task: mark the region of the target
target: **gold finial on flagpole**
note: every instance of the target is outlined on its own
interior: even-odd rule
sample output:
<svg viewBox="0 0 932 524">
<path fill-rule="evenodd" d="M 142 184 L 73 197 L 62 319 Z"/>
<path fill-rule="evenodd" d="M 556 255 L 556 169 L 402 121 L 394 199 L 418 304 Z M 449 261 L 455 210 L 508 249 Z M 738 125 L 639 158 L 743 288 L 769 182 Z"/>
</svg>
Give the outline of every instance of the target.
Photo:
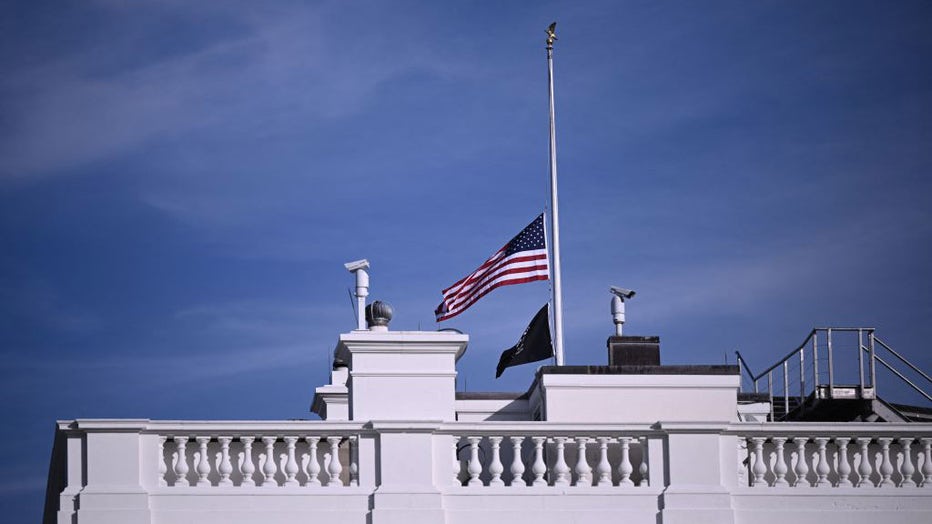
<svg viewBox="0 0 932 524">
<path fill-rule="evenodd" d="M 556 22 L 552 22 L 546 31 L 547 35 L 547 42 L 548 48 L 552 48 L 553 43 L 557 38 L 555 31 Z"/>
</svg>

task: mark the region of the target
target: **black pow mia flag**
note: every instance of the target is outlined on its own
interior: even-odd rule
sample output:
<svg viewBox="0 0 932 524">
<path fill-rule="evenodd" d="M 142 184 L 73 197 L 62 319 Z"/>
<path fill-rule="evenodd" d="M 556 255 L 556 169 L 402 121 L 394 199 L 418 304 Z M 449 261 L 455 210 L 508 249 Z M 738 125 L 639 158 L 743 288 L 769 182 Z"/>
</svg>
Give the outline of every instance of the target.
<svg viewBox="0 0 932 524">
<path fill-rule="evenodd" d="M 549 326 L 549 304 L 545 304 L 534 317 L 515 346 L 505 350 L 501 355 L 496 372 L 496 378 L 500 377 L 505 368 L 522 364 L 544 360 L 554 355 Z"/>
</svg>

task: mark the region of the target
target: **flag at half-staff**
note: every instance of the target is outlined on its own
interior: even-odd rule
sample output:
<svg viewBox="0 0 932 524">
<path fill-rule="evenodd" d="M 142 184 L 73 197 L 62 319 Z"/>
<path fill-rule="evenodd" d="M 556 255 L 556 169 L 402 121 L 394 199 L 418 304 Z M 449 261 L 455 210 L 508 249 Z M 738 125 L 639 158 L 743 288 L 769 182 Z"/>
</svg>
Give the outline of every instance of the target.
<svg viewBox="0 0 932 524">
<path fill-rule="evenodd" d="M 548 304 L 545 304 L 534 317 L 523 333 L 516 345 L 504 351 L 501 355 L 496 371 L 496 378 L 500 377 L 507 367 L 544 360 L 553 356 L 554 352 L 549 327 Z"/>
<path fill-rule="evenodd" d="M 531 223 L 474 271 L 442 291 L 443 299 L 435 311 L 437 322 L 449 319 L 463 312 L 480 298 L 497 287 L 549 279 L 548 254 L 544 226 L 544 217 L 542 213 Z"/>
</svg>

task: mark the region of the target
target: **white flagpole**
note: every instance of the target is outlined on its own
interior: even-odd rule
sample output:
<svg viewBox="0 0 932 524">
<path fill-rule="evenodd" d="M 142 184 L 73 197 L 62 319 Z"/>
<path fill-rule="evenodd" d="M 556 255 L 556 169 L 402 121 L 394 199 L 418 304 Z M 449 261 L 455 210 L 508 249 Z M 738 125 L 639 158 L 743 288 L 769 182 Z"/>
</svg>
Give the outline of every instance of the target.
<svg viewBox="0 0 932 524">
<path fill-rule="evenodd" d="M 562 295 L 559 234 L 557 180 L 554 98 L 553 65 L 552 53 L 553 49 L 553 43 L 556 39 L 554 22 L 547 30 L 547 51 L 549 90 L 550 137 L 550 156 L 551 226 L 553 262 L 552 272 L 553 280 L 553 298 L 554 310 L 553 314 L 554 328 L 554 344 L 556 365 L 560 366 L 564 364 L 563 339 Z"/>
</svg>

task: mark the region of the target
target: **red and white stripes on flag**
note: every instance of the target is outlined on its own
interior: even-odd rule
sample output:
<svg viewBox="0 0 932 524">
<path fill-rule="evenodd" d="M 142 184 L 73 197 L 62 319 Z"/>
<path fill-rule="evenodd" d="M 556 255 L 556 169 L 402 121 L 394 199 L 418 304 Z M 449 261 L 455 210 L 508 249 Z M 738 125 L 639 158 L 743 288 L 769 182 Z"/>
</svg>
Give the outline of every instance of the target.
<svg viewBox="0 0 932 524">
<path fill-rule="evenodd" d="M 549 279 L 548 253 L 544 230 L 543 213 L 474 271 L 442 291 L 443 299 L 435 311 L 437 322 L 449 319 L 464 311 L 483 296 L 498 287 Z"/>
</svg>

